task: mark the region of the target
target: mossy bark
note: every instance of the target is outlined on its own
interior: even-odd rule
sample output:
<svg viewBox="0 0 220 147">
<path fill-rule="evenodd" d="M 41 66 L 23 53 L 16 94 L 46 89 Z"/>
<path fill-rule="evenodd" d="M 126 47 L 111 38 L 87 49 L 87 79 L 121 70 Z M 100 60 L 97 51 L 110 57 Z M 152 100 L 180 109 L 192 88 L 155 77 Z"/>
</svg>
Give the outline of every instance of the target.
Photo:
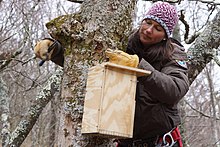
<svg viewBox="0 0 220 147">
<path fill-rule="evenodd" d="M 1 120 L 2 129 L 1 131 L 2 143 L 2 147 L 5 147 L 7 144 L 9 140 L 10 130 L 9 115 L 10 117 L 9 102 L 8 89 L 5 82 L 4 81 L 0 76 L 0 104 Z"/>
<path fill-rule="evenodd" d="M 100 137 L 90 137 L 81 134 L 81 125 L 83 110 L 87 72 L 89 67 L 105 61 L 105 55 L 104 51 L 108 48 L 125 50 L 129 33 L 132 28 L 134 9 L 136 2 L 135 0 L 114 0 L 116 1 L 109 0 L 105 1 L 95 0 L 91 1 L 89 0 L 85 0 L 81 6 L 80 12 L 66 16 L 62 16 L 53 20 L 46 25 L 51 35 L 62 43 L 66 49 L 65 53 L 64 74 L 63 84 L 62 86 L 63 110 L 61 114 L 59 137 L 59 145 L 64 146 L 102 146 L 105 144 L 109 144 L 109 139 L 104 139 Z"/>
<path fill-rule="evenodd" d="M 216 54 L 216 50 L 218 50 L 220 45 L 220 12 L 218 12 L 213 20 L 207 25 L 205 29 L 201 34 L 195 41 L 194 45 L 190 47 L 189 51 L 188 49 L 189 61 L 189 77 L 190 83 L 192 83 L 199 73 L 203 70 L 207 63 L 208 63 L 213 59 L 215 58 Z"/>
<path fill-rule="evenodd" d="M 22 119 L 15 129 L 10 135 L 10 139 L 8 139 L 5 146 L 10 147 L 17 147 L 21 145 L 33 127 L 40 115 L 43 110 L 48 103 L 54 96 L 54 94 L 60 91 L 60 87 L 62 79 L 63 71 L 63 69 L 62 68 L 58 68 L 56 71 L 56 73 L 48 79 L 47 84 L 39 93 L 36 98 L 36 99 L 32 105 L 29 109 L 27 113 L 23 119 L 22 117 Z"/>
</svg>

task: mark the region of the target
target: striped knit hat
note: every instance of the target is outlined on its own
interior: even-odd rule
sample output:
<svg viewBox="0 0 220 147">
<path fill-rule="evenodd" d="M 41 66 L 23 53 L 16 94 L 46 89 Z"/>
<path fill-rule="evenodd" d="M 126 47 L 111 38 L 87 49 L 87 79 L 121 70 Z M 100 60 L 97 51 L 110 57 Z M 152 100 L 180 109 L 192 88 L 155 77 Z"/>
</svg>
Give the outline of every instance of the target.
<svg viewBox="0 0 220 147">
<path fill-rule="evenodd" d="M 160 2 L 155 2 L 148 12 L 147 13 L 144 18 L 145 19 L 151 19 L 159 23 L 165 30 L 168 37 L 170 37 L 173 31 L 175 26 L 177 23 L 179 18 L 178 17 L 177 12 L 174 6 L 169 4 L 170 3 L 164 2 L 158 1 Z"/>
</svg>

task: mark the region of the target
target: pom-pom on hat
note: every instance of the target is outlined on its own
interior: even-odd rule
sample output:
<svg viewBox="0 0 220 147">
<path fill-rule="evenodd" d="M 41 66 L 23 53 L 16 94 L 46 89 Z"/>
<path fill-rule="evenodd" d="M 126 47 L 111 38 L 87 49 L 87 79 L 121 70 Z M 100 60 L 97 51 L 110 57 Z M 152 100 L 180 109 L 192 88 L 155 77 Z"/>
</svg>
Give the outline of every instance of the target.
<svg viewBox="0 0 220 147">
<path fill-rule="evenodd" d="M 155 2 L 151 8 L 149 10 L 145 16 L 144 19 L 151 19 L 159 23 L 165 30 L 168 37 L 170 37 L 177 23 L 179 18 L 178 17 L 177 12 L 174 6 L 169 4 L 170 3 L 164 2 L 158 1 L 160 2 Z"/>
</svg>

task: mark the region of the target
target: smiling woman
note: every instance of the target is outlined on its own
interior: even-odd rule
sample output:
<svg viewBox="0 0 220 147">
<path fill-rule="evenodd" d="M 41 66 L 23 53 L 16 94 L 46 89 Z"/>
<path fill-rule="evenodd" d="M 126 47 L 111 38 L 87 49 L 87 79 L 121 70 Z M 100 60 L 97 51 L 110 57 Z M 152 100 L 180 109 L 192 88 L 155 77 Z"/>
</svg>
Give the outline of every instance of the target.
<svg viewBox="0 0 220 147">
<path fill-rule="evenodd" d="M 184 63 L 187 57 L 183 47 L 179 42 L 171 37 L 174 28 L 178 20 L 177 12 L 175 7 L 166 2 L 156 2 L 149 10 L 143 19 L 139 29 L 133 34 L 129 38 L 127 49 L 127 53 L 132 54 L 136 54 L 139 58 L 139 68 L 153 72 L 148 76 L 139 77 L 138 80 L 136 92 L 136 100 L 134 124 L 133 137 L 132 139 L 118 139 L 118 147 L 137 146 L 147 146 L 151 147 L 158 146 L 165 146 L 182 147 L 181 137 L 177 126 L 180 124 L 180 117 L 178 113 L 177 105 L 180 100 L 185 95 L 188 90 L 189 86 L 187 74 L 187 67 L 180 64 L 179 60 Z"/>
</svg>

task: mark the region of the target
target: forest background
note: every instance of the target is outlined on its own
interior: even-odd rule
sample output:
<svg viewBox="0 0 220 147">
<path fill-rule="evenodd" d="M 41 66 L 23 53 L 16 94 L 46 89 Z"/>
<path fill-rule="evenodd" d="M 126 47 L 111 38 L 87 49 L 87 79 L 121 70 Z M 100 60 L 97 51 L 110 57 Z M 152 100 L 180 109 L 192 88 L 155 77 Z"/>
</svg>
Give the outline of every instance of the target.
<svg viewBox="0 0 220 147">
<path fill-rule="evenodd" d="M 107 46 L 124 50 L 126 45 L 126 40 L 130 31 L 134 28 L 138 26 L 141 19 L 151 4 L 151 1 L 144 1 L 140 0 L 136 1 L 128 0 L 103 1 L 97 0 L 92 1 L 84 0 L 67 1 L 63 0 L 7 0 L 9 1 L 0 0 L 0 33 L 0 110 L 1 120 L 0 127 L 1 133 L 0 142 L 2 146 L 9 146 L 11 145 L 27 147 L 72 146 L 112 146 L 112 140 L 99 137 L 88 137 L 81 135 L 80 131 L 81 127 L 81 118 L 83 110 L 83 100 L 85 92 L 85 85 L 87 69 L 95 64 L 104 60 L 104 51 Z M 184 146 L 195 147 L 210 147 L 220 146 L 220 98 L 219 67 L 220 63 L 218 59 L 220 47 L 220 19 L 219 2 L 215 0 L 197 1 L 190 0 L 178 1 L 171 0 L 177 7 L 181 19 L 178 26 L 175 30 L 174 36 L 183 43 L 187 50 L 189 57 L 189 62 L 190 72 L 189 76 L 191 84 L 189 91 L 179 105 L 182 119 L 181 129 L 184 141 Z M 41 67 L 38 66 L 39 59 L 33 59 L 33 49 L 36 42 L 43 38 L 52 37 L 60 41 L 67 49 L 64 70 L 51 62 L 47 62 Z M 111 7 L 111 13 L 106 13 L 102 7 L 106 6 Z M 114 23 L 106 25 L 108 21 Z"/>
</svg>

